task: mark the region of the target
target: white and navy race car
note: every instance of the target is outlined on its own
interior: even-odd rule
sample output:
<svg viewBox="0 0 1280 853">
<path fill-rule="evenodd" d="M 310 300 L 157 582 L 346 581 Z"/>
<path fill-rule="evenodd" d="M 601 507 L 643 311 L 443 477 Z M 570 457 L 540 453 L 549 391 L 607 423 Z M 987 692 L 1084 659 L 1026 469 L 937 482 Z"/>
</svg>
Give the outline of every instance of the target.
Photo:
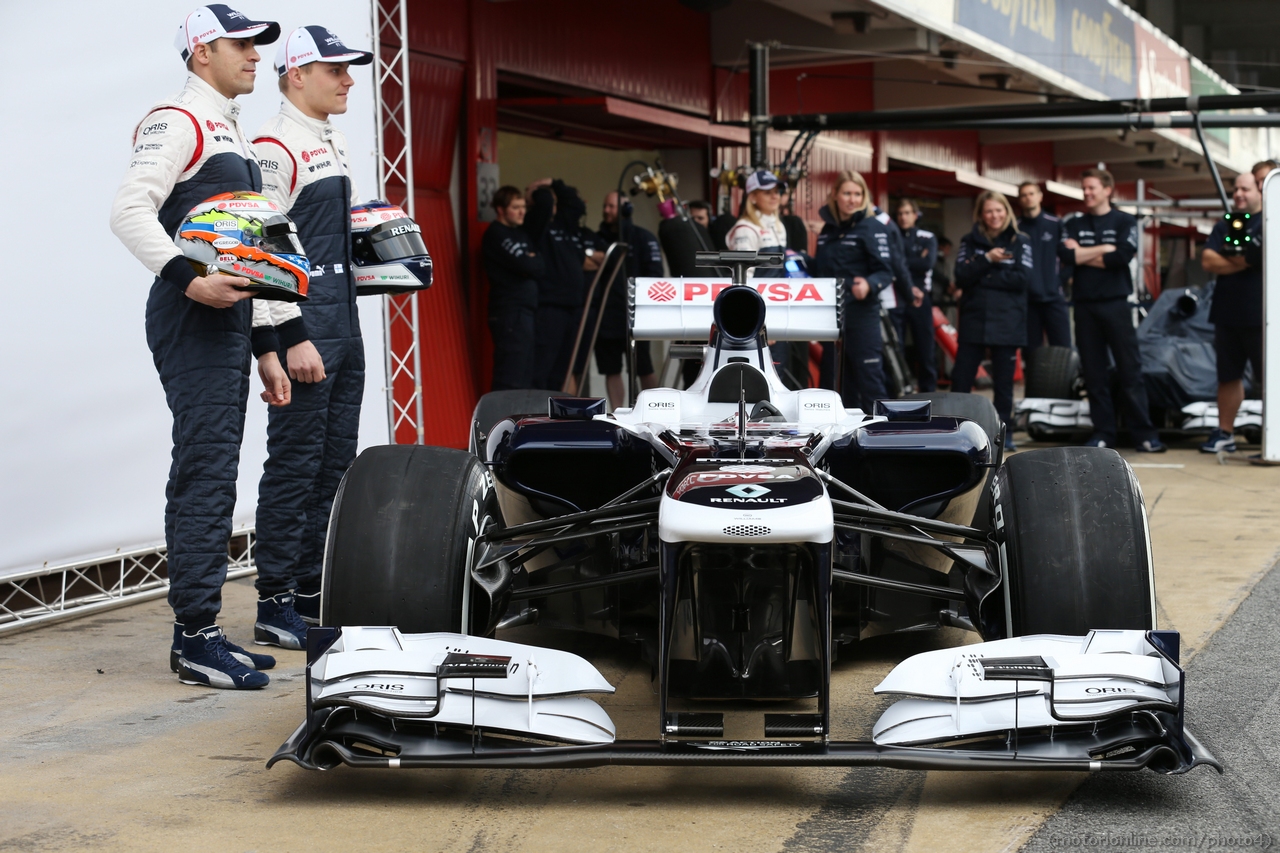
<svg viewBox="0 0 1280 853">
<path fill-rule="evenodd" d="M 1222 768 L 1183 724 L 1184 686 L 1177 632 L 1157 630 L 1150 544 L 1141 489 L 1124 459 L 1110 449 L 1064 448 L 1030 451 L 1002 460 L 1000 428 L 989 402 L 977 396 L 937 394 L 877 402 L 874 412 L 846 409 L 834 391 L 787 389 L 774 371 L 768 341 L 839 338 L 839 281 L 747 279 L 743 270 L 766 259 L 728 253 L 699 259 L 738 267 L 735 279 L 631 281 L 632 330 L 637 338 L 688 338 L 711 329 L 698 379 L 686 390 L 642 390 L 630 408 L 607 413 L 604 400 L 519 391 L 487 395 L 476 410 L 471 452 L 413 445 L 366 449 L 347 474 L 333 508 L 325 557 L 322 622 L 308 637 L 306 720 L 273 757 L 309 767 L 579 767 L 612 764 L 751 765 L 885 765 L 905 768 L 1187 771 L 1200 763 Z M 915 655 L 894 668 L 875 691 L 895 698 L 864 741 L 833 739 L 831 676 L 835 656 L 868 636 L 941 627 L 975 630 L 985 642 Z M 530 623 L 598 635 L 602 644 L 633 643 L 656 671 L 652 737 L 623 741 L 595 696 L 615 689 L 588 660 L 569 652 L 503 640 L 506 629 Z M 759 717 L 751 740 L 724 738 L 725 708 Z M 759 700 L 784 704 L 790 713 L 765 713 Z"/>
</svg>

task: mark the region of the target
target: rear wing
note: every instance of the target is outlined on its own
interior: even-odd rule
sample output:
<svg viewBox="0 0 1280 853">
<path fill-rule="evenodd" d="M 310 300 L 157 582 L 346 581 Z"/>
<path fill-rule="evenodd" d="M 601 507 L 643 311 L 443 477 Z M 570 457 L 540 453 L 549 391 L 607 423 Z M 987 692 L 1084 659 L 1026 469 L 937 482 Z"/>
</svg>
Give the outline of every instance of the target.
<svg viewBox="0 0 1280 853">
<path fill-rule="evenodd" d="M 713 323 L 713 307 L 716 295 L 734 284 L 730 278 L 672 278 L 633 278 L 628 280 L 629 317 L 632 338 L 636 340 L 705 340 Z M 793 341 L 831 341 L 839 338 L 842 325 L 843 291 L 838 278 L 752 278 L 744 285 L 756 289 L 765 300 L 767 333 L 770 340 Z"/>
</svg>

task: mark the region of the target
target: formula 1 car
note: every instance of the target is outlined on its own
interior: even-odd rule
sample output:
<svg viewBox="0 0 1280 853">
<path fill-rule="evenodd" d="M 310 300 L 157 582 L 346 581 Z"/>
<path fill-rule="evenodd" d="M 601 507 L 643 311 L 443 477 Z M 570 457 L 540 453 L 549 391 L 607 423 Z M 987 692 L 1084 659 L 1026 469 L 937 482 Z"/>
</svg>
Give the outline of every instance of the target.
<svg viewBox="0 0 1280 853">
<path fill-rule="evenodd" d="M 287 759 L 305 767 L 581 767 L 611 764 L 881 766 L 922 769 L 1187 770 L 1201 764 L 1222 767 L 1183 724 L 1184 688 L 1177 632 L 1156 629 L 1150 543 L 1141 491 L 1127 463 L 1111 449 L 1058 448 L 1002 457 L 1000 428 L 988 401 L 976 396 L 938 394 L 878 402 L 873 413 L 846 408 L 831 390 L 787 390 L 771 366 L 769 340 L 838 339 L 842 285 L 836 279 L 748 279 L 747 269 L 768 262 L 752 253 L 699 253 L 701 263 L 734 268 L 733 279 L 630 281 L 632 331 L 637 338 L 689 339 L 693 328 L 711 329 L 700 375 L 688 390 L 644 389 L 631 407 L 606 413 L 604 400 L 515 391 L 487 395 L 477 407 L 470 451 L 389 445 L 366 450 L 347 473 L 333 507 L 325 558 L 321 626 L 308 635 L 306 719 L 268 763 Z M 870 636 L 950 625 L 977 631 L 986 642 L 918 654 L 895 667 L 875 691 L 897 699 L 874 724 L 870 741 L 837 740 L 832 731 L 832 665 L 838 653 Z M 507 629 L 530 622 L 597 635 L 603 644 L 633 643 L 655 671 L 654 737 L 622 741 L 605 709 L 590 697 L 615 689 L 587 659 L 565 651 L 502 640 Z M 751 739 L 725 739 L 725 708 L 755 719 Z"/>
</svg>

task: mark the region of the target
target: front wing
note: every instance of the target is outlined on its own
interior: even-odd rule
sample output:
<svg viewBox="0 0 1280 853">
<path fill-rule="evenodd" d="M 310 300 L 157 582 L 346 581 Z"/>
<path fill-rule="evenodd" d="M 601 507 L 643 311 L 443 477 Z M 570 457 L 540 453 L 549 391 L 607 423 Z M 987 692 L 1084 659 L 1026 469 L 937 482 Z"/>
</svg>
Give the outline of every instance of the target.
<svg viewBox="0 0 1280 853">
<path fill-rule="evenodd" d="M 1178 663 L 1178 634 L 1171 631 L 1095 631 L 1085 637 L 1039 636 L 1001 640 L 918 654 L 898 665 L 875 690 L 899 698 L 875 724 L 872 741 L 834 741 L 824 731 L 798 732 L 793 738 L 737 741 L 695 736 L 665 725 L 660 739 L 617 741 L 612 720 L 591 697 L 614 690 L 588 661 L 567 652 L 456 634 L 405 635 L 392 628 L 321 629 L 309 632 L 306 719 L 267 763 L 288 760 L 311 770 L 338 767 L 587 767 L 612 765 L 859 766 L 961 770 L 1033 769 L 1086 771 L 1150 769 L 1181 774 L 1201 764 L 1223 767 L 1183 724 L 1185 675 Z"/>
</svg>

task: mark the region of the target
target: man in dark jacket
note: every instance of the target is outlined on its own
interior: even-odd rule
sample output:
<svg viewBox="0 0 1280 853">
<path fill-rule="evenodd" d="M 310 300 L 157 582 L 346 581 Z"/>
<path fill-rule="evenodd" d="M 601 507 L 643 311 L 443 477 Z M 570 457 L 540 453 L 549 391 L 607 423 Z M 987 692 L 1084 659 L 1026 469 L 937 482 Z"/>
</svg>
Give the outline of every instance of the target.
<svg viewBox="0 0 1280 853">
<path fill-rule="evenodd" d="M 915 347 L 916 360 L 915 369 L 919 391 L 928 392 L 936 390 L 937 374 L 934 345 L 933 307 L 931 297 L 933 269 L 937 260 L 937 239 L 932 232 L 916 227 L 921 211 L 915 199 L 903 198 L 898 203 L 896 213 L 897 223 L 902 233 L 905 263 L 911 276 L 911 301 L 906 305 L 899 305 L 903 326 L 911 329 Z"/>
<path fill-rule="evenodd" d="M 538 278 L 538 306 L 536 314 L 536 344 L 535 387 L 553 390 L 561 389 L 567 371 L 576 324 L 584 297 L 584 263 L 587 248 L 580 239 L 579 221 L 587 211 L 575 188 L 566 186 L 563 181 L 545 178 L 532 185 L 530 195 L 531 205 L 523 226 L 544 262 L 543 274 Z"/>
<path fill-rule="evenodd" d="M 1041 346 L 1047 335 L 1049 346 L 1071 347 L 1071 334 L 1067 303 L 1062 291 L 1060 268 L 1057 253 L 1061 242 L 1062 224 L 1061 219 L 1042 211 L 1043 194 L 1037 182 L 1027 181 L 1019 185 L 1019 203 L 1023 213 L 1017 226 L 1030 240 L 1033 253 L 1034 267 L 1028 293 L 1027 354 Z"/>
<path fill-rule="evenodd" d="M 624 270 L 619 272 L 604 304 L 604 316 L 595 348 L 597 368 L 606 378 L 606 390 L 613 409 L 623 405 L 626 395 L 621 375 L 628 330 L 627 307 L 627 279 L 634 277 L 660 277 L 665 274 L 659 242 L 655 235 L 630 221 L 630 215 L 620 215 L 617 192 L 609 192 L 604 200 L 602 221 L 598 234 L 601 243 L 606 246 L 621 239 L 629 244 Z M 642 388 L 654 388 L 657 384 L 648 341 L 637 341 L 635 347 L 635 374 Z M 607 281 L 610 271 L 606 269 L 601 281 Z"/>
<path fill-rule="evenodd" d="M 1243 380 L 1246 364 L 1252 362 L 1255 382 L 1261 387 L 1263 363 L 1262 201 L 1261 188 L 1255 178 L 1258 166 L 1253 173 L 1240 173 L 1235 180 L 1233 198 L 1235 212 L 1241 225 L 1230 243 L 1227 238 L 1228 222 L 1224 220 L 1215 225 L 1202 252 L 1201 266 L 1216 279 L 1209 319 L 1215 324 L 1214 344 L 1218 382 L 1219 425 L 1200 448 L 1203 453 L 1236 452 L 1233 427 L 1245 393 Z"/>
<path fill-rule="evenodd" d="M 1108 349 L 1114 359 L 1126 415 L 1136 448 L 1141 452 L 1165 452 L 1151 420 L 1129 297 L 1134 291 L 1129 265 L 1137 251 L 1138 229 L 1135 217 L 1112 206 L 1110 201 L 1114 188 L 1114 178 L 1104 169 L 1089 169 L 1082 174 L 1082 186 L 1087 213 L 1065 222 L 1058 256 L 1063 263 L 1074 266 L 1073 300 L 1076 335 L 1095 433 L 1087 445 L 1112 448 L 1117 440 L 1117 419 L 1110 386 Z"/>
<path fill-rule="evenodd" d="M 544 273 L 544 264 L 523 228 L 526 211 L 525 199 L 516 187 L 504 186 L 495 191 L 492 202 L 497 218 L 487 229 L 482 239 L 482 258 L 489 280 L 488 321 L 494 345 L 492 390 L 535 388 L 536 342 L 536 314 L 538 306 L 538 280 Z"/>
</svg>

